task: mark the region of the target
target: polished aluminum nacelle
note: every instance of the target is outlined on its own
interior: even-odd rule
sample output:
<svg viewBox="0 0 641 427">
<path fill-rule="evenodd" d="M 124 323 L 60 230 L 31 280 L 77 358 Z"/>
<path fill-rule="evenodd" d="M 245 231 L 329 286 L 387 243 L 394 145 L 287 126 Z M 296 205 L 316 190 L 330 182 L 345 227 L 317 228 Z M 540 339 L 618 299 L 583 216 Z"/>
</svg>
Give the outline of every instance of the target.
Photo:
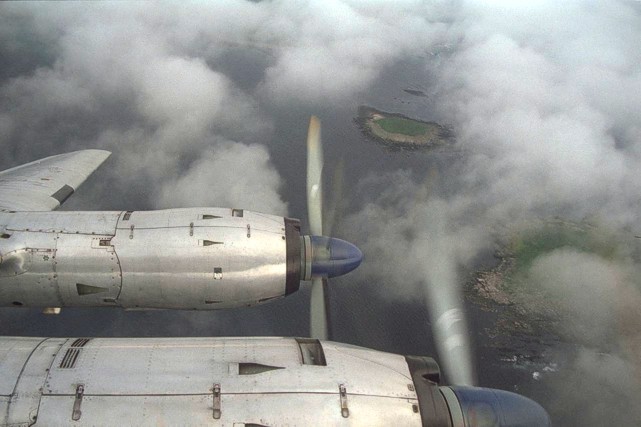
<svg viewBox="0 0 641 427">
<path fill-rule="evenodd" d="M 95 212 L 0 212 L 0 305 L 53 307 L 74 306 L 116 306 L 131 308 L 213 309 L 253 305 L 290 294 L 298 289 L 301 276 L 301 240 L 298 220 L 236 209 L 216 208 L 190 208 L 151 211 Z"/>
<path fill-rule="evenodd" d="M 0 418 L 5 424 L 64 425 L 219 425 L 225 426 L 260 425 L 271 426 L 282 425 L 299 426 L 348 424 L 365 426 L 384 425 L 421 425 L 418 401 L 407 364 L 403 357 L 354 347 L 308 339 L 278 338 L 237 338 L 51 339 L 6 337 L 0 340 Z"/>
<path fill-rule="evenodd" d="M 304 338 L 39 338 L 0 337 L 0 422 L 4 425 L 65 426 L 69 425 L 114 426 L 130 425 L 299 426 L 330 425 L 387 426 L 391 425 L 440 427 L 509 426 L 540 427 L 549 425 L 549 417 L 537 403 L 513 393 L 472 387 L 463 388 L 439 386 L 438 366 L 431 358 L 402 356 L 341 344 Z"/>
</svg>

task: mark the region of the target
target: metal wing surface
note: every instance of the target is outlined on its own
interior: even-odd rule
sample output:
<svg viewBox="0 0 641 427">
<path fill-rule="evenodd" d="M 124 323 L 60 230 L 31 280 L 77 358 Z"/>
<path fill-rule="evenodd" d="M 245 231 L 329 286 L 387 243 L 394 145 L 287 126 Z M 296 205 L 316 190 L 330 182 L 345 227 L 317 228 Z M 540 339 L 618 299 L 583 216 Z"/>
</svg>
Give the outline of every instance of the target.
<svg viewBox="0 0 641 427">
<path fill-rule="evenodd" d="M 87 178 L 94 171 L 108 158 L 111 153 L 107 151 L 90 149 L 52 156 L 0 172 L 0 210 L 11 211 L 48 211 L 57 209 Z"/>
</svg>

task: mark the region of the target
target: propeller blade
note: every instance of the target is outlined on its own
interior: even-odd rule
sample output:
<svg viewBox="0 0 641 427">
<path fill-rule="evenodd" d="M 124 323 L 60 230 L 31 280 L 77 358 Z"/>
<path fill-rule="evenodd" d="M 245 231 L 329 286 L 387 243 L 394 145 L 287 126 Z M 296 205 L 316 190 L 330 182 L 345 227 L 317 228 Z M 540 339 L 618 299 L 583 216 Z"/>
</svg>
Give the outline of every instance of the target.
<svg viewBox="0 0 641 427">
<path fill-rule="evenodd" d="M 321 340 L 325 340 L 329 339 L 329 309 L 327 289 L 327 279 L 323 277 L 324 278 L 314 278 L 312 282 L 310 305 L 310 337 Z"/>
<path fill-rule="evenodd" d="M 310 231 L 312 235 L 323 235 L 323 228 L 322 207 L 323 197 L 322 184 L 323 154 L 321 140 L 321 126 L 320 121 L 316 116 L 312 116 L 309 125 L 307 141 L 307 203 Z"/>
<path fill-rule="evenodd" d="M 323 224 L 322 205 L 323 199 L 322 184 L 323 154 L 321 142 L 321 127 L 320 120 L 315 116 L 311 116 L 309 125 L 307 141 L 307 203 L 310 231 L 312 235 L 323 236 Z M 310 300 L 310 337 L 318 339 L 328 339 L 328 322 L 326 299 L 326 278 L 313 278 Z"/>
<path fill-rule="evenodd" d="M 341 217 L 344 208 L 343 191 L 345 161 L 343 156 L 341 156 L 335 168 L 331 183 L 331 189 L 329 199 L 326 206 L 324 221 L 324 232 L 329 236 L 333 235 L 336 227 L 337 219 Z"/>
</svg>

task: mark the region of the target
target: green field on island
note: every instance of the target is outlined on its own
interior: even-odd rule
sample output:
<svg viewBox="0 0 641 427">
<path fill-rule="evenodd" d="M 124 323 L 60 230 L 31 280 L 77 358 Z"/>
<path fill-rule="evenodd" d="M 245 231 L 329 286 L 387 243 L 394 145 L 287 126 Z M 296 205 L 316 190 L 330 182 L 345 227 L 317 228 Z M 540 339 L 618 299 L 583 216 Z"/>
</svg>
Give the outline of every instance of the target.
<svg viewBox="0 0 641 427">
<path fill-rule="evenodd" d="M 595 254 L 607 259 L 614 259 L 617 255 L 617 246 L 615 241 L 611 240 L 607 234 L 601 234 L 597 230 L 574 224 L 548 224 L 538 229 L 527 232 L 512 241 L 510 249 L 515 259 L 518 272 L 524 272 L 528 270 L 535 259 L 542 255 L 564 247 L 571 248 L 582 252 Z"/>
<path fill-rule="evenodd" d="M 390 133 L 407 135 L 408 136 L 418 136 L 426 134 L 429 128 L 427 124 L 422 123 L 412 120 L 396 117 L 386 117 L 375 121 L 375 123 L 381 127 L 385 131 Z"/>
</svg>

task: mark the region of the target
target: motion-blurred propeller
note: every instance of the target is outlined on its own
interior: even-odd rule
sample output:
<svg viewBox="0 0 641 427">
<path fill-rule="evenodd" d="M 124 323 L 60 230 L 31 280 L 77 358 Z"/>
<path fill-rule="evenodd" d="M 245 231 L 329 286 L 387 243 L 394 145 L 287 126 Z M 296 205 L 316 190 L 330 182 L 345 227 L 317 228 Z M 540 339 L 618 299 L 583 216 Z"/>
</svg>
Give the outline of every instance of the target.
<svg viewBox="0 0 641 427">
<path fill-rule="evenodd" d="M 359 266 L 362 259 L 362 253 L 357 247 L 343 240 L 323 236 L 323 193 L 322 189 L 323 157 L 320 120 L 313 115 L 310 120 L 307 141 L 307 195 L 310 235 L 303 237 L 303 249 L 305 268 L 304 280 L 312 280 L 312 287 L 310 301 L 310 336 L 319 339 L 328 339 L 329 335 L 328 294 L 327 278 L 345 274 Z"/>
<path fill-rule="evenodd" d="M 322 187 L 323 153 L 321 142 L 321 132 L 320 121 L 316 116 L 312 116 L 309 125 L 307 141 L 307 202 L 310 232 L 314 235 L 323 235 L 322 210 L 322 204 L 323 200 Z"/>
</svg>

